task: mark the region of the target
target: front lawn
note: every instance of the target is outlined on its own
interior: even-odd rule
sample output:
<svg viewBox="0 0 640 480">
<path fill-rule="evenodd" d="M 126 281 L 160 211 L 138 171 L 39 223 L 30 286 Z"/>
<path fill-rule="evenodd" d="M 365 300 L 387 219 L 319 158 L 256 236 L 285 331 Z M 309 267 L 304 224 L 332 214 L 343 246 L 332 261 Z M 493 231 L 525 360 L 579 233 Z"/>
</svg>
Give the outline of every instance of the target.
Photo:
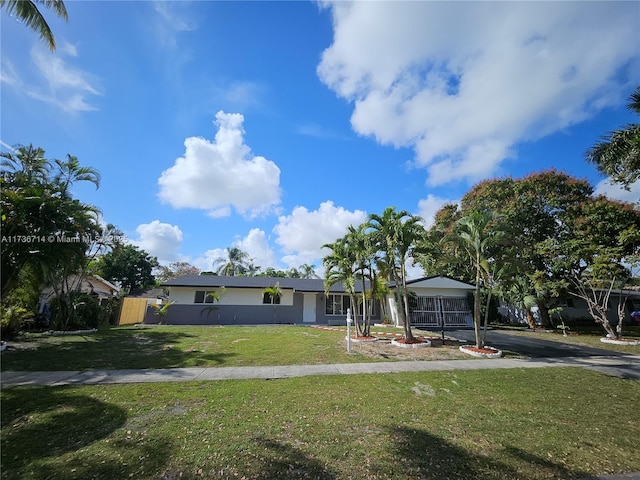
<svg viewBox="0 0 640 480">
<path fill-rule="evenodd" d="M 222 327 L 195 326 L 181 327 L 168 326 L 148 327 L 106 327 L 93 334 L 54 336 L 39 334 L 26 334 L 10 344 L 10 348 L 2 353 L 2 371 L 43 371 L 66 370 L 238 366 L 253 366 L 315 364 L 387 361 L 415 359 L 443 359 L 468 358 L 453 345 L 442 347 L 408 351 L 396 348 L 372 349 L 371 345 L 352 343 L 352 356 L 346 353 L 345 329 L 324 330 L 315 328 L 290 326 Z"/>
<path fill-rule="evenodd" d="M 16 387 L 1 391 L 1 454 L 3 479 L 196 479 L 434 479 L 525 480 L 578 478 L 596 474 L 640 471 L 638 448 L 640 423 L 635 412 L 640 394 L 640 382 L 602 375 L 582 368 L 564 368 L 442 372 L 308 377 L 274 380 L 238 380 L 159 384 L 108 385 L 73 387 Z"/>
</svg>

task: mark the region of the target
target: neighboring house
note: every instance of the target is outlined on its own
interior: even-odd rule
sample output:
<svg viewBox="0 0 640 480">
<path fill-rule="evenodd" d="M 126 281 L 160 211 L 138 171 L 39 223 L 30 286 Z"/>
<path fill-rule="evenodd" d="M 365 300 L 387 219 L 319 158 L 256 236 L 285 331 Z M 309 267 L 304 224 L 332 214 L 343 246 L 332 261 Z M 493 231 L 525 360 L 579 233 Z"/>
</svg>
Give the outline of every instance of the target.
<svg viewBox="0 0 640 480">
<path fill-rule="evenodd" d="M 462 328 L 473 327 L 473 318 L 467 295 L 475 290 L 474 286 L 446 276 L 431 276 L 407 281 L 407 289 L 415 294 L 410 303 L 411 326 L 430 328 L 442 327 L 444 321 L 444 327 Z M 388 299 L 389 308 L 392 323 L 397 326 L 402 325 L 398 315 L 394 296 L 390 295 Z"/>
<path fill-rule="evenodd" d="M 95 296 L 100 301 L 104 299 L 112 298 L 118 295 L 120 288 L 108 281 L 98 275 L 71 275 L 65 281 L 65 291 L 78 291 Z M 39 304 L 38 313 L 42 312 L 47 304 L 57 295 L 52 287 L 47 287 L 41 292 Z"/>
<path fill-rule="evenodd" d="M 587 303 L 584 299 L 573 296 L 568 296 L 565 298 L 557 300 L 557 306 L 562 308 L 560 314 L 564 320 L 578 320 L 588 324 L 595 321 L 591 315 L 588 308 Z M 623 325 L 633 325 L 638 322 L 630 316 L 633 311 L 640 311 L 640 291 L 633 289 L 625 289 L 622 294 L 622 298 L 625 303 L 623 308 L 624 314 Z M 522 310 L 501 301 L 498 311 L 509 322 L 518 324 L 526 324 L 526 313 Z M 618 307 L 620 304 L 620 296 L 619 292 L 612 292 L 609 298 L 607 312 L 607 318 L 612 324 L 617 324 L 618 320 Z M 541 324 L 540 316 L 538 311 L 538 307 L 533 307 L 532 312 L 537 324 Z M 551 317 L 553 325 L 560 323 L 557 313 Z"/>
<path fill-rule="evenodd" d="M 306 324 L 345 325 L 347 308 L 351 308 L 350 299 L 341 283 L 334 284 L 326 295 L 322 279 L 219 276 L 209 275 L 189 275 L 167 281 L 161 285 L 169 290 L 168 302 L 174 302 L 163 319 L 164 324 L 201 325 L 220 324 L 231 325 L 266 324 Z M 413 325 L 435 326 L 433 321 L 444 317 L 447 325 L 472 326 L 471 313 L 467 306 L 466 291 L 473 290 L 473 286 L 445 277 L 430 277 L 410 282 L 410 287 L 418 296 L 418 304 L 424 307 L 414 311 L 414 315 L 419 315 L 420 322 Z M 272 286 L 278 283 L 283 295 L 274 299 L 263 291 Z M 148 307 L 144 323 L 158 323 L 159 319 L 152 309 Z M 372 322 L 379 323 L 382 318 L 380 305 L 375 304 L 372 311 Z M 392 308 L 391 315 L 397 325 L 397 316 Z M 430 301 L 435 302 L 435 310 L 430 310 Z M 361 294 L 361 284 L 356 286 L 356 292 Z M 219 297 L 218 302 L 209 293 L 213 292 Z M 390 306 L 395 305 L 391 299 Z"/>
</svg>

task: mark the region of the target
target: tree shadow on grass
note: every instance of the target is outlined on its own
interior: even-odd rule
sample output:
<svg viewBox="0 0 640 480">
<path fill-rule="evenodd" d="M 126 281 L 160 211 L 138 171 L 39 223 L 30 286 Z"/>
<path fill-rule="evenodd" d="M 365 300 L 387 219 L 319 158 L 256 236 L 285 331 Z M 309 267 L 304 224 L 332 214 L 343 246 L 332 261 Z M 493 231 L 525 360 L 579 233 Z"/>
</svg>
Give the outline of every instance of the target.
<svg viewBox="0 0 640 480">
<path fill-rule="evenodd" d="M 143 442 L 136 441 L 124 432 L 114 433 L 125 425 L 127 415 L 124 409 L 66 388 L 41 388 L 25 387 L 3 391 L 1 408 L 2 416 L 1 458 L 3 479 L 43 478 L 98 478 L 109 479 L 134 477 L 142 471 L 159 471 L 169 458 L 172 440 L 155 441 L 148 438 Z"/>
<path fill-rule="evenodd" d="M 251 465 L 246 465 L 250 470 L 247 474 L 249 478 L 258 480 L 297 479 L 333 480 L 338 477 L 319 461 L 301 450 L 285 443 L 260 436 L 255 438 L 255 442 L 261 449 L 261 458 L 252 460 Z"/>
<path fill-rule="evenodd" d="M 41 337 L 25 341 L 22 348 L 15 348 L 2 353 L 2 371 L 40 371 L 100 369 L 121 369 L 176 368 L 225 365 L 227 358 L 235 354 L 203 351 L 190 346 L 190 339 L 197 339 L 198 335 L 175 331 L 160 331 L 153 329 L 107 329 L 88 335 L 49 337 Z"/>
<path fill-rule="evenodd" d="M 474 453 L 446 441 L 421 429 L 414 429 L 403 427 L 392 427 L 389 432 L 394 442 L 390 452 L 394 458 L 395 478 L 412 478 L 428 480 L 447 479 L 470 479 L 481 480 L 512 479 L 531 480 L 545 478 L 584 478 L 589 475 L 584 472 L 569 469 L 565 466 L 514 447 L 507 447 L 499 450 L 503 459 L 493 458 L 488 455 Z"/>
</svg>

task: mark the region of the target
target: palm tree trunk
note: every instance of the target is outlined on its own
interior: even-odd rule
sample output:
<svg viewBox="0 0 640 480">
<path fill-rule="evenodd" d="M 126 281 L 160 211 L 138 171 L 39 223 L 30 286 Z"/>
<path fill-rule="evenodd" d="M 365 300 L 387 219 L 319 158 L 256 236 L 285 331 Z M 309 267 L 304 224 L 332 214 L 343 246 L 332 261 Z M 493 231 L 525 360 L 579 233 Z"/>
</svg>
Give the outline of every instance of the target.
<svg viewBox="0 0 640 480">
<path fill-rule="evenodd" d="M 406 274 L 404 264 L 401 267 L 402 287 L 403 293 L 404 311 L 405 315 L 404 330 L 405 338 L 408 342 L 414 340 L 414 336 L 412 335 L 411 326 L 410 314 L 409 309 L 408 294 L 406 284 Z"/>
<path fill-rule="evenodd" d="M 489 311 L 492 295 L 492 291 L 493 290 L 489 289 L 487 302 L 484 320 L 482 339 L 482 345 L 484 345 L 486 341 L 487 324 L 488 324 Z"/>
<path fill-rule="evenodd" d="M 484 348 L 480 333 L 481 316 L 480 279 L 481 276 L 479 255 L 476 260 L 476 285 L 474 303 L 474 328 L 476 344 L 476 348 Z"/>
</svg>

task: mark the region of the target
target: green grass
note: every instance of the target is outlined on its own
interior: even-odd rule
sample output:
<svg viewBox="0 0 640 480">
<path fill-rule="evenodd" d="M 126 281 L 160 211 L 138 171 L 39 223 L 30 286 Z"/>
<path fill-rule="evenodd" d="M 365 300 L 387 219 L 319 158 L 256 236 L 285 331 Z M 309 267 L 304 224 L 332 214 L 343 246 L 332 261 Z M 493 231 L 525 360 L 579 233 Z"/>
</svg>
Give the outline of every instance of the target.
<svg viewBox="0 0 640 480">
<path fill-rule="evenodd" d="M 63 387 L 19 387 L 2 390 L 1 458 L 3 479 L 159 479 L 163 478 L 204 479 L 449 479 L 512 480 L 577 478 L 595 474 L 640 471 L 638 448 L 640 424 L 635 413 L 640 395 L 640 383 L 577 368 L 552 368 L 310 377 L 288 379 Z"/>
<path fill-rule="evenodd" d="M 200 367 L 233 366 L 255 366 L 389 361 L 405 359 L 406 355 L 374 355 L 368 346 L 352 344 L 353 355 L 346 354 L 345 330 L 324 330 L 306 327 L 282 326 L 235 327 L 171 327 L 167 326 L 142 328 L 132 327 L 103 328 L 97 334 L 54 336 L 39 334 L 26 334 L 12 343 L 11 348 L 2 353 L 2 370 L 39 371 L 106 369 Z M 448 348 L 432 349 L 421 354 L 433 359 L 463 357 L 453 345 Z"/>
</svg>

